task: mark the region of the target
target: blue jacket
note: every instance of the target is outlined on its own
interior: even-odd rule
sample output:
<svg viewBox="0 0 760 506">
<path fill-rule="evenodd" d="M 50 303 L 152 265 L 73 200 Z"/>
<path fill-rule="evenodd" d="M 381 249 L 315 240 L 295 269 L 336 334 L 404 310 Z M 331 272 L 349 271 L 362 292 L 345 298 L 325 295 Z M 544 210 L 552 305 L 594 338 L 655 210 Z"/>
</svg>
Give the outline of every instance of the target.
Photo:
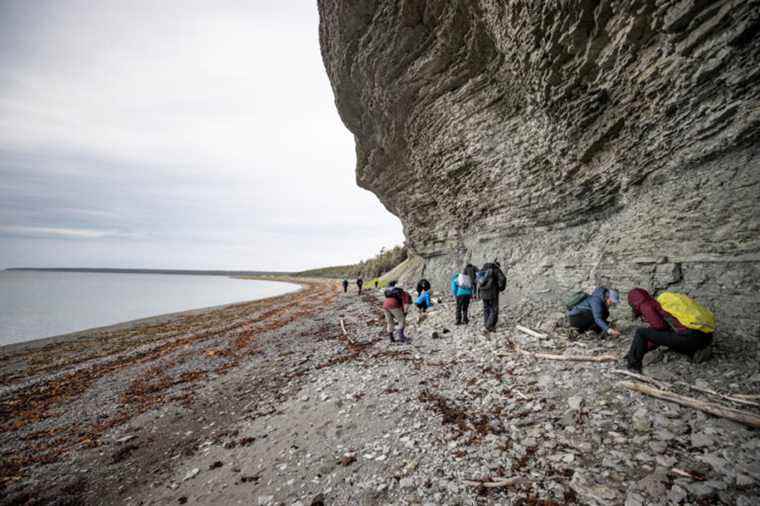
<svg viewBox="0 0 760 506">
<path fill-rule="evenodd" d="M 451 280 L 451 292 L 455 297 L 459 296 L 463 296 L 472 295 L 472 288 L 460 287 L 457 283 L 457 279 L 460 273 L 455 273 Z M 473 282 L 474 284 L 474 280 L 470 280 Z"/>
<path fill-rule="evenodd" d="M 432 306 L 430 298 L 429 290 L 423 290 L 420 294 L 416 300 L 416 304 L 424 304 L 425 307 L 430 307 Z"/>
<path fill-rule="evenodd" d="M 568 316 L 576 315 L 582 312 L 591 312 L 595 322 L 602 332 L 607 332 L 609 325 L 606 320 L 609 316 L 609 311 L 605 301 L 607 294 L 607 288 L 599 287 L 594 290 L 590 296 L 586 298 L 572 309 L 567 312 Z"/>
</svg>

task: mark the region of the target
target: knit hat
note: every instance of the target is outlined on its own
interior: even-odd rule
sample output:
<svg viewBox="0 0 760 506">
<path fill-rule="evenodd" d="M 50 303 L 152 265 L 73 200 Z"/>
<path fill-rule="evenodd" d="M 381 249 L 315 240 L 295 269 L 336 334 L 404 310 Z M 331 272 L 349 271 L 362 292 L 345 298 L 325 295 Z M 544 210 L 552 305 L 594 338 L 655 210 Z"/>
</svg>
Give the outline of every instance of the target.
<svg viewBox="0 0 760 506">
<path fill-rule="evenodd" d="M 619 294 L 616 290 L 612 289 L 608 289 L 607 297 L 612 301 L 612 303 L 616 305 L 620 303 L 620 298 Z"/>
</svg>

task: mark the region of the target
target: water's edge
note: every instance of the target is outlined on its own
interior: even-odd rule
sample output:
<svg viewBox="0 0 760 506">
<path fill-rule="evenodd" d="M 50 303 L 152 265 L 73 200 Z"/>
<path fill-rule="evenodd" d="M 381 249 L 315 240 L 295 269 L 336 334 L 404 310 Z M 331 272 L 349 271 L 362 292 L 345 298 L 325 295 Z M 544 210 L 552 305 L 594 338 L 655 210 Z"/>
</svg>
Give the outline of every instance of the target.
<svg viewBox="0 0 760 506">
<path fill-rule="evenodd" d="M 57 344 L 69 341 L 87 339 L 88 334 L 105 331 L 115 331 L 146 324 L 164 324 L 183 317 L 196 315 L 238 305 L 263 301 L 297 293 L 304 290 L 304 284 L 292 279 L 284 280 L 273 279 L 269 277 L 249 277 L 234 277 L 237 279 L 255 281 L 266 281 L 294 285 L 293 289 L 273 296 L 253 299 L 169 313 L 160 314 L 143 318 L 134 319 L 103 326 L 89 328 L 73 332 L 46 337 L 32 339 L 16 343 L 0 345 L 0 352 L 13 353 L 43 347 L 50 344 Z"/>
</svg>

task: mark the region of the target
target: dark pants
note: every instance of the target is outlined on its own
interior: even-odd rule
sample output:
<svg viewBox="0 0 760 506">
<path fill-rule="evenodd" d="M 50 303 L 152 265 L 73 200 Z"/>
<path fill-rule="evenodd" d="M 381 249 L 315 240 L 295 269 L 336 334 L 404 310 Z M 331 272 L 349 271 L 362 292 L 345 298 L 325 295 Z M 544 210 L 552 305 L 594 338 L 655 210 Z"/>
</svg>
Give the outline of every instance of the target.
<svg viewBox="0 0 760 506">
<path fill-rule="evenodd" d="M 347 292 L 348 285 L 344 285 L 343 287 L 344 291 L 344 293 Z"/>
<path fill-rule="evenodd" d="M 362 285 L 358 285 L 358 293 L 361 294 L 362 290 Z"/>
<path fill-rule="evenodd" d="M 591 329 L 597 332 L 601 332 L 601 330 L 596 324 L 594 320 L 593 315 L 590 311 L 582 311 L 579 313 L 568 317 L 570 325 L 575 328 L 581 332 L 584 332 Z"/>
<path fill-rule="evenodd" d="M 484 321 L 485 330 L 494 331 L 498 320 L 499 302 L 498 297 L 487 299 L 483 298 Z"/>
<path fill-rule="evenodd" d="M 695 330 L 689 330 L 683 333 L 677 333 L 670 331 L 665 331 L 641 327 L 636 329 L 630 349 L 627 355 L 629 364 L 639 368 L 641 367 L 644 355 L 649 351 L 661 346 L 665 346 L 681 353 L 692 354 L 697 351 L 710 345 L 712 341 L 712 334 L 708 334 Z"/>
<path fill-rule="evenodd" d="M 469 316 L 468 312 L 471 296 L 469 295 L 462 295 L 456 297 L 456 323 L 469 323 Z"/>
<path fill-rule="evenodd" d="M 424 302 L 420 302 L 422 303 L 415 303 L 419 310 L 424 313 L 428 307 L 428 305 Z"/>
</svg>

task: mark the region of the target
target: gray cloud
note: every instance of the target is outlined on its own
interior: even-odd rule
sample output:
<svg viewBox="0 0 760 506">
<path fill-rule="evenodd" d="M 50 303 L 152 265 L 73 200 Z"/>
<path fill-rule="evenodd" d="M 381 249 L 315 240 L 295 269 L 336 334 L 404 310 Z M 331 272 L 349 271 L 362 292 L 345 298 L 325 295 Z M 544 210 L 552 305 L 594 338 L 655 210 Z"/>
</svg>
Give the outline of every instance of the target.
<svg viewBox="0 0 760 506">
<path fill-rule="evenodd" d="M 0 265 L 88 265 L 202 268 L 266 268 L 293 269 L 355 261 L 402 240 L 400 223 L 385 211 L 373 195 L 355 187 L 353 138 L 340 123 L 319 54 L 316 6 L 311 2 L 207 2 L 33 1 L 13 0 L 0 3 Z"/>
</svg>

